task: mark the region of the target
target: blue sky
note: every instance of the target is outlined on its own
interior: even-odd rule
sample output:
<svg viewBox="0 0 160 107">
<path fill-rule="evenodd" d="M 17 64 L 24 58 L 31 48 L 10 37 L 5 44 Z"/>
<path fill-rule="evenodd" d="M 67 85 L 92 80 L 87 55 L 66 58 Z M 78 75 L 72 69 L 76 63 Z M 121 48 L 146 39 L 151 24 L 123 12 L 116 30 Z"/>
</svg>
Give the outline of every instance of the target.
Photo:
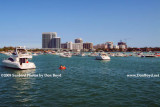
<svg viewBox="0 0 160 107">
<path fill-rule="evenodd" d="M 113 41 L 115 45 L 120 40 L 127 42 L 128 46 L 135 47 L 142 47 L 147 46 L 156 47 L 160 47 L 160 0 L 0 0 L 0 38 L 0 47 L 7 46 L 26 46 L 30 48 L 41 48 L 41 44 L 42 32 L 57 32 L 59 37 L 61 37 L 62 42 L 72 41 L 76 38 L 82 38 L 86 42 L 93 42 L 95 46 L 95 44 L 103 43 L 107 41 Z"/>
</svg>

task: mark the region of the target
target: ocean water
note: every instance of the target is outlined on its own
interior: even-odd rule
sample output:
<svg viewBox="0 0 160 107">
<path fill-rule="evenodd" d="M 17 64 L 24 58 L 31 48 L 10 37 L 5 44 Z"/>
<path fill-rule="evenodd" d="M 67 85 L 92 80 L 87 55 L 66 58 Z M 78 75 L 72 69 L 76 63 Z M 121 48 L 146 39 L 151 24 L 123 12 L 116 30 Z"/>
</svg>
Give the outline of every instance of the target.
<svg viewBox="0 0 160 107">
<path fill-rule="evenodd" d="M 80 107 L 89 106 L 91 107 L 96 106 L 100 107 L 113 106 L 160 106 L 160 77 L 127 77 L 127 75 L 132 74 L 134 75 L 139 74 L 148 74 L 159 75 L 160 71 L 160 58 L 150 58 L 128 57 L 111 57 L 111 61 L 103 61 L 97 60 L 93 57 L 83 57 L 73 56 L 70 58 L 61 58 L 55 55 L 44 55 L 34 56 L 31 61 L 36 64 L 37 68 L 32 70 L 19 70 L 7 68 L 3 67 L 2 60 L 8 56 L 0 54 L 0 106 L 53 106 L 57 107 L 62 106 L 66 106 L 70 107 L 75 106 L 82 106 Z M 43 74 L 41 75 L 50 74 L 54 74 L 58 75 L 61 74 L 61 77 L 42 77 L 44 78 L 36 77 L 2 77 L 3 74 Z M 65 65 L 67 69 L 63 71 L 58 69 L 60 65 Z"/>
</svg>

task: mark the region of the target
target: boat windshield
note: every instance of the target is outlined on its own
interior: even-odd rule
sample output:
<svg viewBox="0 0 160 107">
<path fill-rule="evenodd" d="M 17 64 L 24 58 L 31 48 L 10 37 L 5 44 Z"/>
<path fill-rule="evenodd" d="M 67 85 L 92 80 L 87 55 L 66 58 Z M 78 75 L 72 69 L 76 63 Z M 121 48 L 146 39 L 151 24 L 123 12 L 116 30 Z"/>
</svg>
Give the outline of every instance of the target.
<svg viewBox="0 0 160 107">
<path fill-rule="evenodd" d="M 11 58 L 8 58 L 8 60 L 12 61 L 13 62 L 15 61 Z"/>
<path fill-rule="evenodd" d="M 24 49 L 17 49 L 18 54 L 27 54 L 27 51 Z"/>
</svg>

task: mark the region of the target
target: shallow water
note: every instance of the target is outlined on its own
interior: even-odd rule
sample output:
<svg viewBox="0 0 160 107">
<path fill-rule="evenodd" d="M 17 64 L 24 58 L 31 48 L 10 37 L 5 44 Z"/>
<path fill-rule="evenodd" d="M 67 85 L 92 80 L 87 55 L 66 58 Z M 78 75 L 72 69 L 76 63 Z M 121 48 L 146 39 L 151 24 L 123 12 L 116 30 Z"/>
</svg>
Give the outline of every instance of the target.
<svg viewBox="0 0 160 107">
<path fill-rule="evenodd" d="M 37 77 L 25 77 L 21 78 L 17 77 L 0 77 L 0 106 L 8 106 L 6 105 L 15 106 L 106 106 L 120 106 L 118 105 L 127 106 L 160 106 L 160 95 L 159 91 L 160 87 L 160 77 L 154 77 L 150 78 L 144 77 L 127 77 L 127 74 L 160 74 L 160 58 L 150 58 L 128 57 L 111 57 L 111 61 L 101 61 L 97 60 L 93 57 L 83 57 L 73 56 L 70 58 L 61 58 L 55 55 L 44 55 L 34 56 L 32 60 L 36 65 L 38 67 L 34 70 L 19 70 L 6 68 L 2 66 L 2 60 L 8 56 L 0 54 L 0 74 L 37 74 L 61 74 L 61 77 L 58 78 L 54 77 L 45 77 L 41 78 Z M 61 64 L 66 66 L 68 68 L 64 71 L 61 71 L 58 69 Z"/>
</svg>

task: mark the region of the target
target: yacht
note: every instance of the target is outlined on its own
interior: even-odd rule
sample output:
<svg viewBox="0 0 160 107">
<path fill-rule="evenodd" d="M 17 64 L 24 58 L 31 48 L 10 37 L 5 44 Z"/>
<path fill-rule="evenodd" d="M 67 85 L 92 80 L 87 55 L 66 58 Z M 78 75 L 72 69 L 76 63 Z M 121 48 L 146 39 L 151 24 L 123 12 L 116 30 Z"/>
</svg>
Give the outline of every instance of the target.
<svg viewBox="0 0 160 107">
<path fill-rule="evenodd" d="M 110 57 L 105 53 L 99 53 L 96 57 L 97 60 L 110 60 Z"/>
<path fill-rule="evenodd" d="M 126 56 L 122 53 L 117 53 L 116 52 L 115 57 L 123 57 Z"/>
<path fill-rule="evenodd" d="M 88 56 L 90 57 L 97 56 L 97 53 L 95 52 L 91 52 Z"/>
<path fill-rule="evenodd" d="M 81 56 L 81 57 L 86 55 L 84 53 L 80 53 L 79 56 Z"/>
<path fill-rule="evenodd" d="M 155 53 L 156 58 L 157 57 L 160 57 L 160 53 Z"/>
<path fill-rule="evenodd" d="M 33 62 L 29 62 L 28 59 L 32 59 L 32 55 L 28 53 L 26 49 L 23 47 L 17 47 L 14 52 L 15 53 L 11 53 L 13 54 L 7 59 L 2 61 L 3 65 L 7 67 L 19 69 L 35 69 L 36 67 L 34 63 Z"/>
<path fill-rule="evenodd" d="M 32 56 L 38 56 L 38 54 L 36 53 L 32 53 Z"/>
<path fill-rule="evenodd" d="M 69 58 L 72 56 L 69 52 L 65 52 L 62 54 L 60 54 L 60 57 L 64 57 Z"/>
<path fill-rule="evenodd" d="M 156 55 L 152 54 L 147 54 L 149 55 L 144 55 L 144 57 L 156 57 Z"/>
</svg>

